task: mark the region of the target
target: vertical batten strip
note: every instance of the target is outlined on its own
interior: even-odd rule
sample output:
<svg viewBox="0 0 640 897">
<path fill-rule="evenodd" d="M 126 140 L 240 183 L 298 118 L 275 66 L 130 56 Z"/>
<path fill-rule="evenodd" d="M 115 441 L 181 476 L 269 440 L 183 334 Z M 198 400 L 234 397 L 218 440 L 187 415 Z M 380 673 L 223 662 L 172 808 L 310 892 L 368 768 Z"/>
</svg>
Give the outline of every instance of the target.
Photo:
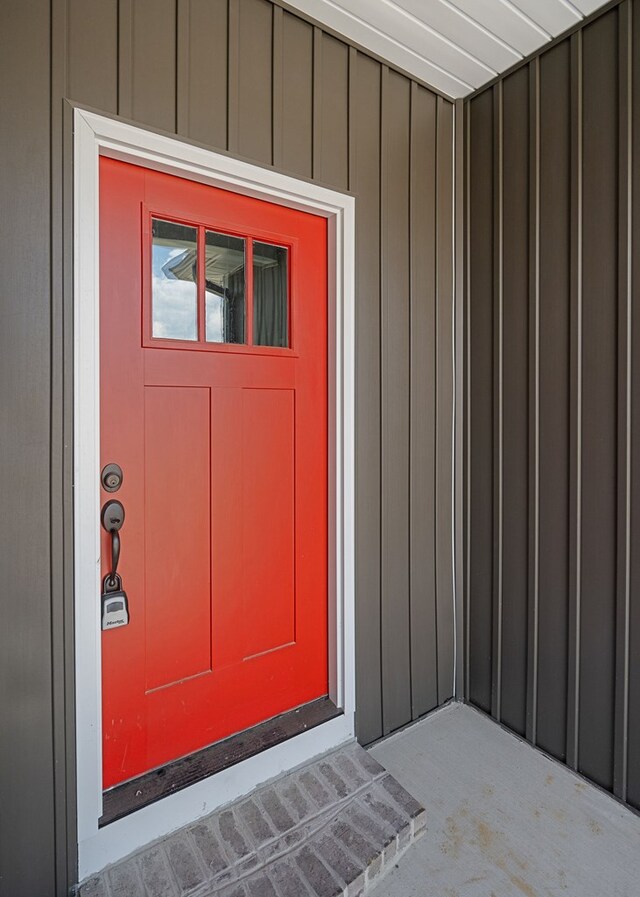
<svg viewBox="0 0 640 897">
<path fill-rule="evenodd" d="M 435 244 L 434 261 L 434 313 L 433 320 L 434 342 L 434 364 L 433 368 L 435 384 L 434 393 L 433 436 L 434 463 L 433 470 L 434 526 L 432 545 L 434 564 L 434 622 L 436 634 L 436 674 L 435 679 L 437 699 L 439 703 L 442 686 L 440 679 L 440 664 L 438 635 L 439 629 L 438 613 L 439 609 L 438 592 L 438 552 L 437 537 L 438 519 L 437 500 L 438 428 L 438 290 L 439 267 L 438 246 L 438 204 L 439 186 L 438 182 L 439 168 L 439 137 L 441 122 L 439 113 L 440 107 L 436 99 L 435 130 L 435 166 L 434 231 Z"/>
<path fill-rule="evenodd" d="M 493 157 L 496 200 L 494 204 L 493 227 L 493 243 L 494 265 L 493 279 L 494 345 L 494 415 L 493 426 L 494 436 L 493 551 L 493 610 L 492 633 L 492 678 L 491 713 L 497 719 L 501 719 L 502 675 L 503 569 L 502 557 L 503 545 L 503 127 L 503 82 L 499 81 L 493 88 L 494 130 L 494 148 Z"/>
<path fill-rule="evenodd" d="M 640 377 L 639 358 L 640 336 L 640 313 L 638 287 L 640 272 L 640 180 L 636 174 L 630 186 L 632 209 L 632 225 L 630 235 L 631 254 L 632 326 L 630 341 L 631 353 L 629 361 L 631 369 L 630 378 L 632 389 L 630 400 L 632 415 L 630 423 L 631 458 L 631 545 L 635 549 L 629 559 L 631 568 L 631 596 L 629 627 L 629 688 L 627 751 L 627 800 L 636 809 L 640 809 L 640 605 L 638 598 L 640 566 L 640 555 L 638 551 L 640 516 L 640 492 L 638 479 L 640 472 L 640 408 L 638 391 Z M 632 87 L 631 104 L 633 126 L 631 136 L 631 172 L 640 172 L 640 5 L 634 0 L 629 31 L 632 43 L 630 82 Z"/>
<path fill-rule="evenodd" d="M 127 118 L 133 118 L 133 80 L 132 76 L 133 68 L 133 0 L 119 0 L 118 9 L 118 115 Z"/>
<path fill-rule="evenodd" d="M 464 388 L 465 366 L 464 335 L 465 286 L 464 281 L 465 247 L 465 158 L 464 127 L 465 113 L 463 100 L 457 100 L 455 104 L 454 131 L 454 217 L 453 248 L 455 260 L 454 281 L 454 343 L 453 347 L 454 411 L 453 441 L 454 445 L 454 501 L 453 516 L 454 530 L 453 559 L 455 618 L 454 649 L 456 666 L 454 696 L 458 701 L 465 698 L 465 674 L 466 652 L 464 648 L 464 498 L 465 469 L 464 454 Z"/>
<path fill-rule="evenodd" d="M 537 740 L 538 635 L 539 615 L 539 523 L 540 501 L 540 60 L 537 56 L 529 65 L 529 317 L 529 468 L 528 499 L 529 511 L 528 530 L 528 583 L 527 684 L 526 734 L 528 740 L 535 744 Z"/>
<path fill-rule="evenodd" d="M 179 56 L 179 6 L 180 0 L 173 0 L 173 17 L 174 21 L 173 46 L 173 73 L 174 77 L 173 92 L 173 124 L 172 128 L 174 133 L 178 135 L 178 110 L 179 88 L 178 78 L 180 73 L 179 68 L 180 63 Z"/>
<path fill-rule="evenodd" d="M 239 6 L 240 0 L 229 0 L 228 13 L 228 83 L 227 88 L 228 92 L 227 101 L 227 148 L 229 152 L 235 153 L 239 152 L 239 95 L 240 37 Z"/>
<path fill-rule="evenodd" d="M 380 542 L 379 553 L 380 597 L 380 614 L 381 620 L 380 637 L 381 677 L 381 709 L 382 735 L 387 734 L 385 718 L 384 639 L 384 616 L 383 612 L 384 592 L 384 542 L 383 521 L 385 508 L 384 495 L 384 392 L 383 380 L 385 371 L 383 354 L 384 344 L 383 330 L 384 326 L 384 292 L 387 273 L 386 254 L 387 243 L 386 220 L 386 211 L 387 201 L 385 189 L 387 173 L 386 148 L 386 138 L 387 100 L 389 72 L 388 66 L 382 64 L 380 82 L 380 244 L 379 264 L 380 286 L 380 334 L 379 357 L 380 383 L 380 406 L 379 410 L 380 430 L 379 452 L 380 456 L 380 478 L 379 482 L 380 498 Z M 315 167 L 315 126 L 314 128 L 314 171 Z M 314 73 L 315 69 L 315 34 L 314 36 Z M 314 91 L 314 123 L 315 121 L 315 89 Z"/>
<path fill-rule="evenodd" d="M 313 36 L 313 118 L 312 141 L 312 179 L 321 179 L 322 115 L 322 30 L 314 25 Z"/>
<path fill-rule="evenodd" d="M 628 758 L 630 638 L 631 484 L 631 403 L 632 387 L 631 378 L 632 328 L 632 197 L 633 181 L 632 158 L 632 56 L 633 16 L 631 0 L 624 0 L 618 11 L 619 95 L 619 116 L 618 301 L 618 438 L 617 529 L 616 666 L 614 750 L 614 794 L 625 802 L 627 798 Z"/>
<path fill-rule="evenodd" d="M 582 199 L 583 161 L 582 128 L 583 106 L 582 69 L 582 30 L 571 36 L 571 297 L 571 328 L 570 369 L 571 373 L 570 470 L 569 503 L 571 511 L 570 518 L 569 624 L 567 719 L 567 764 L 575 769 L 578 765 L 579 734 L 581 578 L 582 458 Z"/>
<path fill-rule="evenodd" d="M 452 486 L 453 468 L 452 443 L 453 375 L 450 361 L 453 343 L 453 269 L 452 246 L 453 224 L 453 106 L 439 96 L 437 100 L 437 159 L 436 232 L 436 361 L 437 367 L 436 434 L 436 580 L 438 651 L 438 702 L 443 703 L 452 697 L 454 689 L 454 621 L 452 559 Z"/>
<path fill-rule="evenodd" d="M 283 112 L 284 94 L 283 71 L 284 35 L 284 12 L 281 6 L 273 5 L 272 86 L 272 162 L 275 167 L 281 168 L 283 163 Z"/>
<path fill-rule="evenodd" d="M 413 312 L 413 275 L 415 269 L 412 250 L 412 218 L 415 204 L 413 193 L 414 184 L 413 175 L 413 166 L 415 159 L 415 150 L 414 146 L 415 134 L 416 99 L 417 84 L 411 80 L 409 86 L 408 187 L 407 216 L 407 230 L 409 239 L 407 263 L 408 271 L 408 402 L 407 483 L 408 540 L 407 549 L 408 586 L 409 672 L 409 705 L 411 720 L 415 717 L 414 709 L 416 693 L 419 687 L 417 681 L 414 688 L 413 663 L 413 644 L 412 635 L 414 619 L 412 612 L 412 526 L 414 510 L 414 503 L 412 489 L 412 440 L 415 430 L 411 412 L 413 396 L 412 392 L 412 365 L 415 355 L 411 339 L 415 322 Z"/>
<path fill-rule="evenodd" d="M 347 135 L 348 143 L 348 190 L 355 191 L 357 159 L 355 135 L 356 101 L 356 73 L 358 58 L 358 52 L 355 47 L 349 46 L 348 51 L 348 114 L 347 123 L 348 131 Z"/>
<path fill-rule="evenodd" d="M 465 575 L 464 598 L 464 652 L 465 660 L 464 699 L 470 701 L 470 606 L 471 584 L 470 578 L 471 564 L 471 404 L 471 340 L 470 336 L 471 306 L 471 196 L 470 186 L 471 130 L 471 104 L 467 101 L 465 108 L 465 208 L 466 215 L 465 226 L 465 264 L 466 268 L 465 285 L 465 295 L 464 334 L 466 369 L 464 402 L 466 411 L 465 418 L 465 467 L 464 474 L 466 486 L 464 507 L 465 511 Z"/>
<path fill-rule="evenodd" d="M 442 127 L 441 109 L 438 97 L 436 101 L 435 132 L 435 185 L 434 220 L 435 234 L 434 273 L 434 373 L 435 385 L 433 425 L 434 433 L 434 465 L 433 480 L 434 518 L 435 522 L 433 544 L 435 613 L 434 619 L 436 634 L 436 684 L 438 705 L 443 689 L 441 678 L 441 664 L 439 636 L 441 621 L 439 617 L 440 606 L 439 582 L 440 562 L 438 542 L 439 517 L 438 498 L 438 428 L 440 423 L 439 412 L 439 390 L 440 386 L 439 367 L 439 342 L 438 338 L 440 321 L 439 306 L 439 287 L 440 269 L 438 220 L 440 189 L 440 139 Z"/>
</svg>

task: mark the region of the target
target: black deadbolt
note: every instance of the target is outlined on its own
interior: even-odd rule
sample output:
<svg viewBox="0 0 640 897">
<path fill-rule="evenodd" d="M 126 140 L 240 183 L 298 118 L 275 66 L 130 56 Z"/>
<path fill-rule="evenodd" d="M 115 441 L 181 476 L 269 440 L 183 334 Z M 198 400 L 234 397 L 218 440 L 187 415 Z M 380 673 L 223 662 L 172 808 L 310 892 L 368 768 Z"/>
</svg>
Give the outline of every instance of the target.
<svg viewBox="0 0 640 897">
<path fill-rule="evenodd" d="M 116 492 L 121 486 L 123 479 L 123 472 L 120 466 L 114 463 L 109 463 L 103 469 L 101 475 L 101 480 L 103 488 L 108 492 Z"/>
<path fill-rule="evenodd" d="M 125 513 L 123 505 L 118 500 L 110 500 L 102 507 L 101 520 L 103 528 L 108 532 L 118 532 L 121 528 L 124 522 Z"/>
</svg>

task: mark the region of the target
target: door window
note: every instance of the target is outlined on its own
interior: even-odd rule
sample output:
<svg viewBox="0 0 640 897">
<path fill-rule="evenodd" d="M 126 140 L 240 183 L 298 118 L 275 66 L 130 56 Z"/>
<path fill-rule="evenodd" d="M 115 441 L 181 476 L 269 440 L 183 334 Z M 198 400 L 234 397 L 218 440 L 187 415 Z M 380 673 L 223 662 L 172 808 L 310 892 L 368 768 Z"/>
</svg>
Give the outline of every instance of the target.
<svg viewBox="0 0 640 897">
<path fill-rule="evenodd" d="M 150 333 L 146 323 L 145 331 L 154 345 L 166 340 L 179 349 L 179 342 L 189 343 L 184 348 L 210 349 L 224 345 L 281 349 L 291 347 L 290 332 L 290 247 L 253 239 L 250 235 L 233 235 L 209 228 L 201 224 L 173 221 L 152 215 L 150 250 L 151 261 L 150 320 Z"/>
</svg>

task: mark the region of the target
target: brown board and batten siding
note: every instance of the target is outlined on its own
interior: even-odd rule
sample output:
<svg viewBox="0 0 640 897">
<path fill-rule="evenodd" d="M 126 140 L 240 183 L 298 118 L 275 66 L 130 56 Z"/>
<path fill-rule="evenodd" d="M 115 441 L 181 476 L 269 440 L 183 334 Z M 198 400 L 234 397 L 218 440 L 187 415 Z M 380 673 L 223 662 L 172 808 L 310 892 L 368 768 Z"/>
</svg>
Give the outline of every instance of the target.
<svg viewBox="0 0 640 897">
<path fill-rule="evenodd" d="M 640 2 L 622 0 L 466 102 L 468 304 L 467 309 L 467 460 L 469 472 L 467 519 L 467 698 L 475 705 L 636 808 L 640 808 L 640 469 L 640 314 L 638 285 L 640 281 Z"/>
<path fill-rule="evenodd" d="M 357 484 L 357 725 L 360 741 L 368 743 L 451 698 L 453 683 L 453 623 L 451 542 L 453 106 L 450 102 L 280 5 L 262 0 L 8 0 L 0 40 L 3 159 L 0 182 L 3 215 L 0 380 L 6 423 L 0 460 L 5 508 L 11 509 L 0 540 L 3 593 L 12 613 L 0 629 L 0 681 L 3 721 L 0 731 L 0 792 L 3 802 L 0 847 L 0 880 L 6 893 L 65 894 L 75 874 L 73 651 L 72 406 L 72 115 L 68 100 L 353 193 L 357 196 Z"/>
</svg>

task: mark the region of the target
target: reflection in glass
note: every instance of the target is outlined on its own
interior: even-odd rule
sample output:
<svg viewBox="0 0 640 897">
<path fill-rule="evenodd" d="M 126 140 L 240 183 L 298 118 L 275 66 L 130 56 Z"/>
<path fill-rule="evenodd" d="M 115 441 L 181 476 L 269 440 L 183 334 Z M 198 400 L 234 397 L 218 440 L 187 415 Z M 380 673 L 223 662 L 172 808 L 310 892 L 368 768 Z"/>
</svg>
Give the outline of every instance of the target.
<svg viewBox="0 0 640 897">
<path fill-rule="evenodd" d="M 205 241 L 205 277 L 206 341 L 222 343 L 245 343 L 245 243 L 244 239 L 207 231 Z"/>
<path fill-rule="evenodd" d="M 197 228 L 152 218 L 152 336 L 158 338 L 189 340 L 198 340 L 197 316 Z"/>
<path fill-rule="evenodd" d="M 254 344 L 264 346 L 287 347 L 289 343 L 288 336 L 288 275 L 287 248 L 254 241 L 253 248 L 254 309 Z"/>
</svg>

